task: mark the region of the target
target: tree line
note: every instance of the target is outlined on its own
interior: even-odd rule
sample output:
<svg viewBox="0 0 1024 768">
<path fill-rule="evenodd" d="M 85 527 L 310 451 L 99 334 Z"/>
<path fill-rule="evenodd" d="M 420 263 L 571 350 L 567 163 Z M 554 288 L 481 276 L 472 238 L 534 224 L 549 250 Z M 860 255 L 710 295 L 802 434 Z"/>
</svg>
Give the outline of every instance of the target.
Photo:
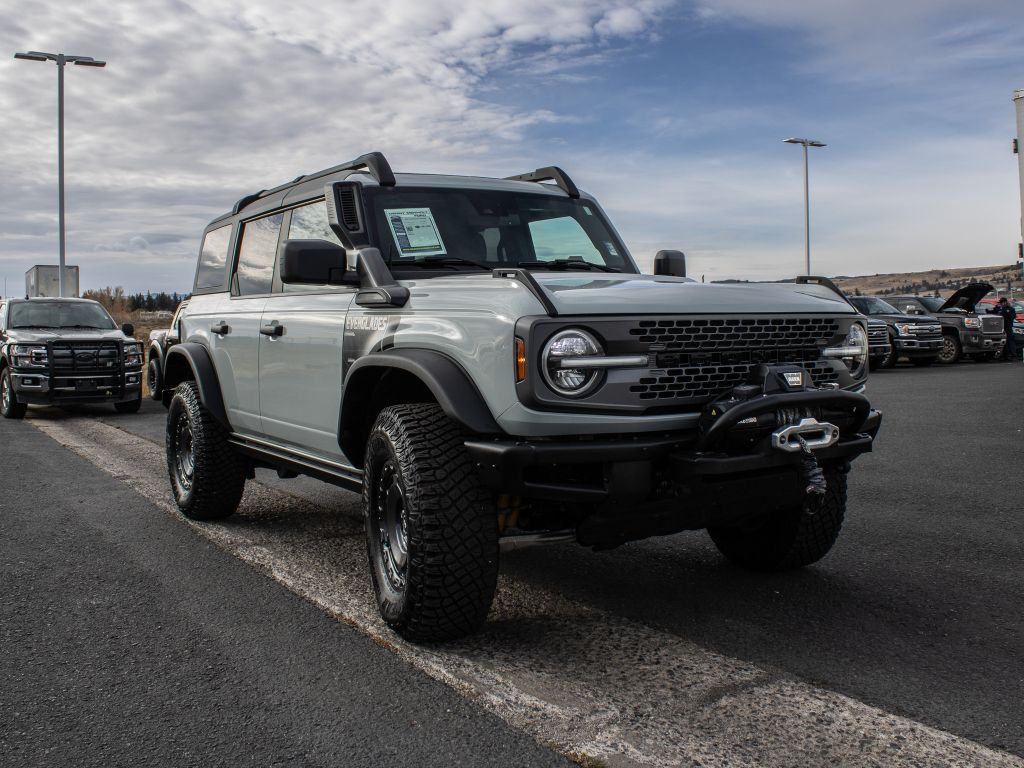
<svg viewBox="0 0 1024 768">
<path fill-rule="evenodd" d="M 82 298 L 90 299 L 98 302 L 113 314 L 122 315 L 139 311 L 163 311 L 174 312 L 180 303 L 188 298 L 190 294 L 180 294 L 176 292 L 169 294 L 165 292 L 155 293 L 148 291 L 144 293 L 126 294 L 121 286 L 113 287 L 108 286 L 103 288 L 87 290 L 82 293 Z"/>
</svg>

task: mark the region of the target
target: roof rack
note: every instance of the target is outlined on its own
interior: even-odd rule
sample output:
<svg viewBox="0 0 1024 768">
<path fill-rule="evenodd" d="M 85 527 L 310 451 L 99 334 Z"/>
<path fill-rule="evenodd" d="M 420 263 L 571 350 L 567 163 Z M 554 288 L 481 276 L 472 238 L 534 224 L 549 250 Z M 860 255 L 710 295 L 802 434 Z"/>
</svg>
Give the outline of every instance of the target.
<svg viewBox="0 0 1024 768">
<path fill-rule="evenodd" d="M 552 166 L 538 169 L 532 172 L 513 176 L 506 177 L 506 180 L 514 180 L 532 182 L 554 181 L 558 187 L 564 191 L 571 198 L 580 198 L 580 191 L 564 171 L 557 167 Z"/>
<path fill-rule="evenodd" d="M 380 152 L 372 152 L 360 156 L 354 160 L 317 172 L 310 174 L 298 176 L 290 182 L 271 189 L 264 189 L 240 198 L 235 204 L 232 210 L 232 214 L 236 214 L 248 205 L 265 196 L 303 181 L 307 181 L 343 171 L 358 171 L 364 169 L 382 186 L 395 186 L 396 180 L 390 165 L 384 155 Z"/>
</svg>

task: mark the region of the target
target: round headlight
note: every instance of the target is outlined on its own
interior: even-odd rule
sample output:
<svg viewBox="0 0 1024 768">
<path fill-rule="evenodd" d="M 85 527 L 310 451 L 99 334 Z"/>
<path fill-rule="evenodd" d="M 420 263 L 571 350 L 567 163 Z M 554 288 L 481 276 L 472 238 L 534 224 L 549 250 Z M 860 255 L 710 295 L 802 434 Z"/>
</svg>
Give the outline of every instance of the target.
<svg viewBox="0 0 1024 768">
<path fill-rule="evenodd" d="M 851 326 L 845 341 L 845 345 L 851 348 L 859 348 L 860 352 L 852 355 L 847 364 L 851 371 L 855 376 L 860 373 L 866 361 L 868 350 L 868 342 L 866 334 L 859 323 L 854 323 Z"/>
<path fill-rule="evenodd" d="M 601 375 L 601 370 L 586 367 L 576 368 L 572 367 L 572 358 L 598 356 L 603 354 L 603 350 L 595 338 L 587 332 L 577 329 L 560 331 L 549 339 L 543 350 L 541 367 L 545 381 L 552 390 L 561 395 L 569 397 L 577 397 L 587 393 L 597 384 Z"/>
</svg>

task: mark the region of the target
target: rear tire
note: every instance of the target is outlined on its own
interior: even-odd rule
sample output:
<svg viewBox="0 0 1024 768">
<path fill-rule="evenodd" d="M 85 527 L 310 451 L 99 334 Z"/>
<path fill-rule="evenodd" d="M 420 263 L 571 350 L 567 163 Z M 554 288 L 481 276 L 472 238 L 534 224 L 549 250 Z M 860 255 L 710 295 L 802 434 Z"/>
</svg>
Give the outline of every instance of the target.
<svg viewBox="0 0 1024 768">
<path fill-rule="evenodd" d="M 155 401 L 160 401 L 162 398 L 162 386 L 163 388 L 162 373 L 157 355 L 151 350 L 147 367 L 147 385 L 149 390 L 150 398 Z"/>
<path fill-rule="evenodd" d="M 491 494 L 480 485 L 475 468 L 466 451 L 460 429 L 434 404 L 408 404 L 388 407 L 379 414 L 367 442 L 364 467 L 363 500 L 370 570 L 379 609 L 384 621 L 406 640 L 419 643 L 451 640 L 477 631 L 484 623 L 495 592 L 498 570 L 498 543 L 497 516 Z"/>
<path fill-rule="evenodd" d="M 18 402 L 16 394 L 14 390 L 9 370 L 5 366 L 0 377 L 0 413 L 4 418 L 13 419 L 22 419 L 27 411 L 27 405 L 23 403 Z"/>
<path fill-rule="evenodd" d="M 818 561 L 828 553 L 837 539 L 845 516 L 847 483 L 845 474 L 830 472 L 827 476 L 827 491 L 812 515 L 805 513 L 802 505 L 778 510 L 754 526 L 736 527 L 713 527 L 708 529 L 710 536 L 721 553 L 736 565 L 754 570 L 769 571 L 782 571 L 800 568 Z"/>
<path fill-rule="evenodd" d="M 230 516 L 237 508 L 243 494 L 246 472 L 244 461 L 228 442 L 228 432 L 203 405 L 195 382 L 187 381 L 177 386 L 168 411 L 166 438 L 166 458 L 173 494 L 178 507 L 184 516 L 194 520 L 219 520 Z"/>
<path fill-rule="evenodd" d="M 928 367 L 934 364 L 937 358 L 935 356 L 911 358 L 911 362 L 914 366 L 919 367 Z"/>
<path fill-rule="evenodd" d="M 937 357 L 938 362 L 945 364 L 952 364 L 957 362 L 961 358 L 962 352 L 962 348 L 959 339 L 955 336 L 948 334 L 943 336 L 943 345 Z"/>
</svg>

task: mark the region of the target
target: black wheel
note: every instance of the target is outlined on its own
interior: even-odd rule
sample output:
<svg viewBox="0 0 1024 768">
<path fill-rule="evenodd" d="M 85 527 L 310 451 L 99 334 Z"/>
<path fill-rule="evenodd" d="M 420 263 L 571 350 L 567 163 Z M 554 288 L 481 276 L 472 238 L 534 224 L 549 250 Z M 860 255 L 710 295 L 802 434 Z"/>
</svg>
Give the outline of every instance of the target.
<svg viewBox="0 0 1024 768">
<path fill-rule="evenodd" d="M 937 361 L 937 357 L 933 356 L 929 356 L 927 357 L 919 357 L 911 358 L 911 362 L 914 366 L 921 367 L 928 367 L 932 365 Z"/>
<path fill-rule="evenodd" d="M 244 489 L 246 471 L 244 462 L 228 442 L 228 433 L 201 403 L 195 383 L 188 381 L 178 385 L 169 407 L 166 434 L 166 457 L 173 494 L 179 509 L 188 518 L 198 520 L 213 520 L 226 518 L 236 510 Z"/>
<path fill-rule="evenodd" d="M 136 413 L 140 410 L 142 402 L 142 396 L 140 394 L 138 399 L 130 401 L 113 403 L 117 413 L 122 414 L 131 414 Z"/>
<path fill-rule="evenodd" d="M 896 365 L 898 355 L 896 351 L 896 346 L 894 338 L 890 333 L 889 338 L 890 350 L 881 360 L 879 364 L 879 368 L 886 369 L 893 369 Z"/>
<path fill-rule="evenodd" d="M 708 529 L 710 536 L 721 553 L 729 560 L 737 565 L 755 570 L 778 571 L 795 569 L 814 563 L 826 555 L 835 543 L 843 522 L 846 505 L 846 475 L 839 473 L 827 473 L 827 490 L 821 501 L 815 503 L 809 513 L 802 505 L 778 510 L 766 518 L 745 527 L 713 527 Z"/>
<path fill-rule="evenodd" d="M 4 418 L 13 419 L 19 419 L 23 418 L 27 410 L 27 405 L 18 401 L 14 391 L 9 370 L 5 367 L 0 378 L 0 413 Z"/>
<path fill-rule="evenodd" d="M 370 570 L 380 612 L 385 622 L 403 637 L 414 642 L 433 642 L 457 638 L 478 630 L 485 620 L 495 592 L 498 570 L 497 516 L 491 494 L 481 487 L 457 426 L 434 403 L 390 406 L 379 414 L 367 442 L 364 469 L 363 498 Z"/>
<path fill-rule="evenodd" d="M 158 357 L 151 351 L 149 361 L 147 367 L 147 385 L 149 390 L 150 398 L 155 401 L 160 401 L 162 398 L 162 372 L 160 366 Z"/>
<path fill-rule="evenodd" d="M 959 339 L 953 335 L 947 334 L 943 336 L 943 344 L 937 357 L 938 362 L 945 364 L 951 364 L 957 362 L 963 353 Z"/>
</svg>

